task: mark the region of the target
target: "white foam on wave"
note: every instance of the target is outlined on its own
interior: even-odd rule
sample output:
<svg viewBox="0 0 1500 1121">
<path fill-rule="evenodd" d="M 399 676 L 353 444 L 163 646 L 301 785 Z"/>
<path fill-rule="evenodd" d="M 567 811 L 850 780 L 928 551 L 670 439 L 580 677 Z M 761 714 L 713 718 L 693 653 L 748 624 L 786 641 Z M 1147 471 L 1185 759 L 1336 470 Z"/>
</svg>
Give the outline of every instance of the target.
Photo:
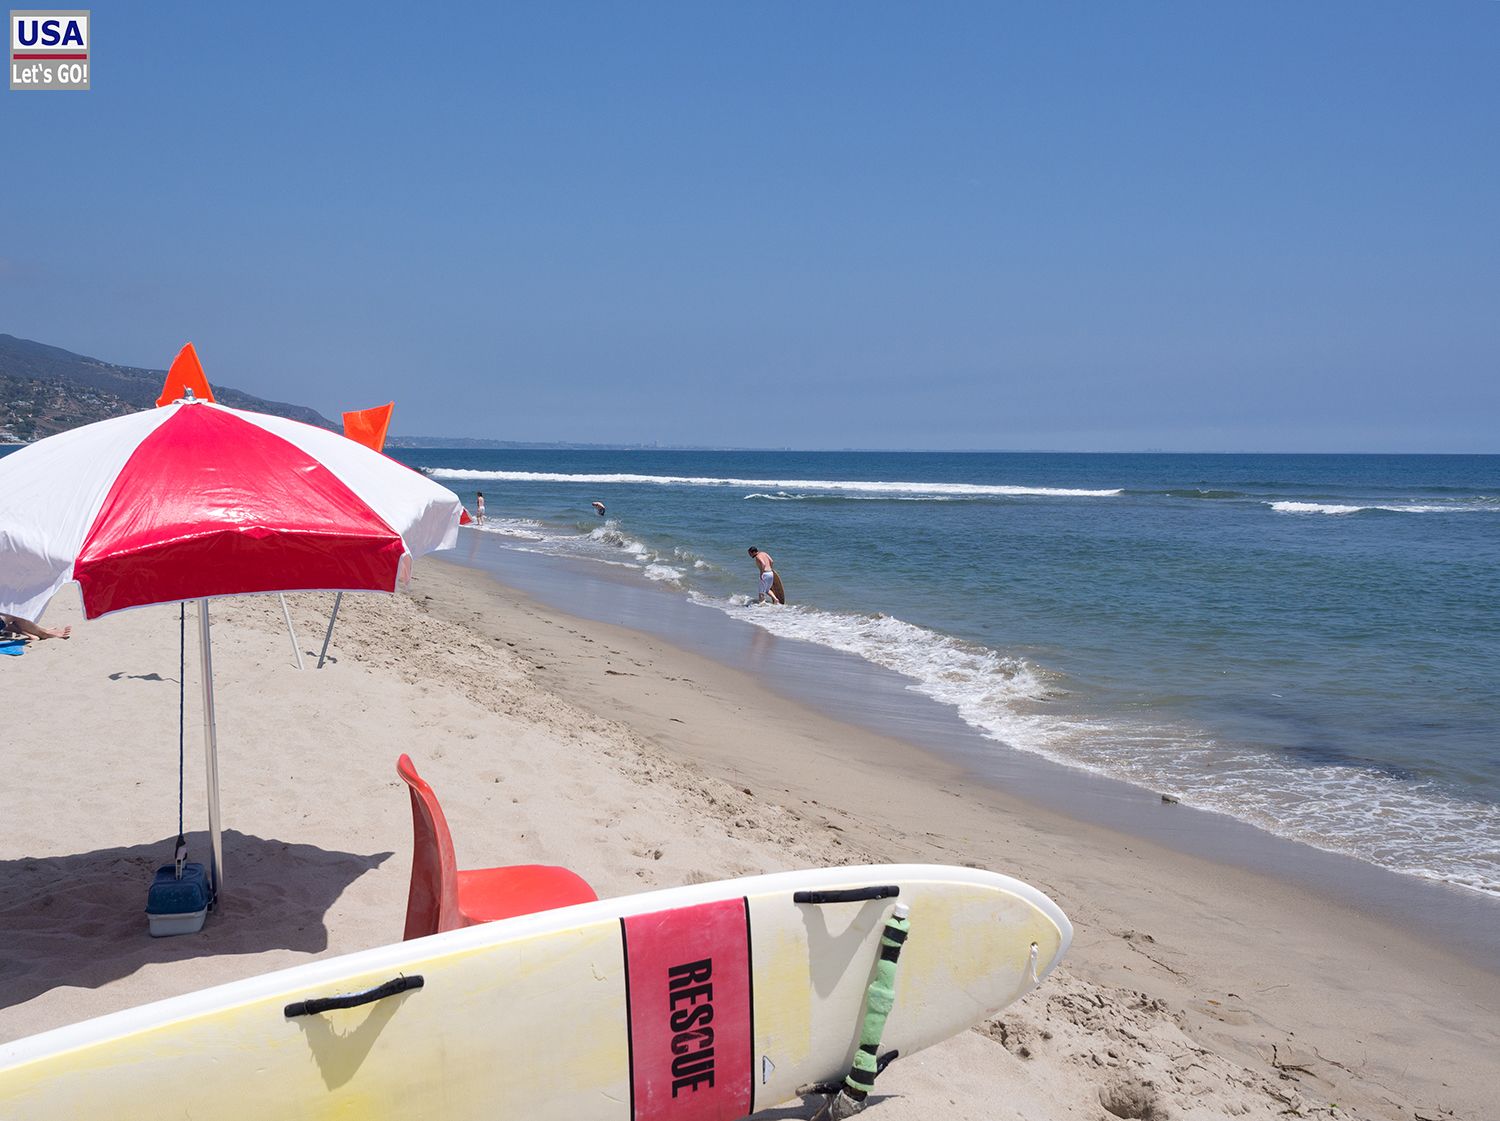
<svg viewBox="0 0 1500 1121">
<path fill-rule="evenodd" d="M 965 722 L 987 737 L 1063 764 L 1173 795 L 1186 805 L 1246 821 L 1269 832 L 1401 872 L 1500 895 L 1500 806 L 1453 797 L 1431 785 L 1360 766 L 1303 765 L 1254 749 L 1225 748 L 1197 731 L 1139 719 L 1107 721 L 1072 715 L 1048 706 L 1061 696 L 1051 673 L 1024 660 L 886 616 L 845 615 L 797 606 L 776 608 L 752 605 L 741 595 L 725 601 L 694 593 L 691 598 L 778 635 L 843 650 L 908 678 L 914 691 L 953 708 Z"/>
<path fill-rule="evenodd" d="M 695 568 L 702 569 L 710 567 L 706 561 L 696 553 L 680 546 L 674 546 L 672 550 L 672 556 L 675 561 L 681 562 Z"/>
<path fill-rule="evenodd" d="M 826 500 L 857 501 L 868 501 L 949 502 L 959 501 L 966 496 L 930 494 L 862 494 L 850 493 L 828 494 L 790 494 L 783 492 L 772 494 L 756 492 L 743 496 L 744 500 L 789 501 Z M 1035 491 L 1027 493 L 1038 494 L 1042 492 Z M 1078 492 L 1067 492 L 1073 494 Z"/>
<path fill-rule="evenodd" d="M 1274 834 L 1400 872 L 1500 896 L 1500 806 L 1453 796 L 1428 782 L 1399 777 L 1373 767 L 1295 764 L 1252 750 L 1223 748 L 1209 740 L 1185 740 L 1132 756 L 1107 749 L 1104 769 L 1129 781 L 1175 794 L 1185 804 L 1246 821 Z"/>
<path fill-rule="evenodd" d="M 587 535 L 589 541 L 603 545 L 621 549 L 637 557 L 646 557 L 651 551 L 645 544 L 626 535 L 620 529 L 617 523 L 612 519 L 594 530 Z"/>
<path fill-rule="evenodd" d="M 1365 508 L 1357 505 L 1343 505 L 1285 501 L 1270 502 L 1271 508 L 1278 513 L 1344 515 L 1356 513 Z"/>
<path fill-rule="evenodd" d="M 472 528 L 529 543 L 508 546 L 520 552 L 550 555 L 563 555 L 605 564 L 642 570 L 649 579 L 660 581 L 680 581 L 684 570 L 656 562 L 667 559 L 685 565 L 704 567 L 705 563 L 687 550 L 675 547 L 670 558 L 661 557 L 647 545 L 623 532 L 615 519 L 611 519 L 587 531 L 550 529 L 539 521 L 523 518 L 490 518 L 483 524 L 474 524 Z"/>
<path fill-rule="evenodd" d="M 1280 513 L 1299 514 L 1347 515 L 1368 511 L 1379 511 L 1397 513 L 1426 514 L 1500 513 L 1500 504 L 1448 504 L 1444 505 L 1428 504 L 1377 504 L 1361 505 L 1331 504 L 1289 501 L 1276 501 L 1268 503 L 1273 510 Z"/>
<path fill-rule="evenodd" d="M 574 558 L 592 563 L 640 571 L 641 565 L 630 561 L 616 560 L 605 556 L 576 554 Z M 547 556 L 556 556 L 558 551 L 554 548 L 523 546 L 519 545 L 512 547 L 515 552 Z"/>
<path fill-rule="evenodd" d="M 671 486 L 741 487 L 773 492 L 824 491 L 882 494 L 946 495 L 974 497 L 997 496 L 1113 497 L 1124 493 L 1119 489 L 1084 489 L 908 481 L 819 480 L 784 480 L 615 473 L 605 474 L 581 474 L 495 470 L 489 471 L 434 467 L 429 473 L 437 479 L 483 479 L 499 481 L 593 484 L 637 484 Z"/>
<path fill-rule="evenodd" d="M 1044 722 L 1013 707 L 1018 702 L 1046 699 L 1050 688 L 1036 669 L 1023 660 L 888 616 L 863 616 L 821 611 L 798 605 L 780 608 L 757 606 L 738 596 L 726 601 L 694 593 L 692 598 L 778 635 L 819 644 L 857 656 L 910 678 L 912 690 L 955 708 L 966 721 L 988 735 L 1038 751 L 1046 749 Z"/>
<path fill-rule="evenodd" d="M 496 533 L 511 537 L 535 541 L 548 540 L 550 535 L 544 532 L 541 523 L 532 519 L 516 518 L 487 518 L 484 522 L 473 522 L 467 527 L 484 532 Z"/>
</svg>

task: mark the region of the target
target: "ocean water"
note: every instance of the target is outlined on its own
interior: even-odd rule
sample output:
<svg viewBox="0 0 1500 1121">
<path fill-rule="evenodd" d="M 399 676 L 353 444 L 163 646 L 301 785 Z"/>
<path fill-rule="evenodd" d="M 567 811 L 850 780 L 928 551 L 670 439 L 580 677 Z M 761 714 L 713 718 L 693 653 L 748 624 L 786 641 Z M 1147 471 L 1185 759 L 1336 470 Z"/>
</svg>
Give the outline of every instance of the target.
<svg viewBox="0 0 1500 1121">
<path fill-rule="evenodd" d="M 664 590 L 771 632 L 850 653 L 904 676 L 910 689 L 944 705 L 1001 751 L 1023 751 L 1160 792 L 1284 836 L 1396 871 L 1500 897 L 1500 456 L 1347 456 L 410 450 L 394 454 L 453 488 L 469 505 L 484 490 L 490 518 L 480 532 L 504 549 L 585 559 Z M 751 543 L 774 554 L 792 605 L 756 608 Z"/>
<path fill-rule="evenodd" d="M 484 529 L 507 549 L 582 558 L 613 566 L 772 632 L 852 653 L 907 677 L 910 688 L 944 704 L 996 745 L 1114 777 L 1291 838 L 1405 873 L 1500 896 L 1500 457 L 782 452 L 401 450 L 397 454 L 472 501 L 483 490 L 489 517 Z M 751 543 L 772 553 L 788 590 L 789 607 L 755 607 Z"/>
</svg>

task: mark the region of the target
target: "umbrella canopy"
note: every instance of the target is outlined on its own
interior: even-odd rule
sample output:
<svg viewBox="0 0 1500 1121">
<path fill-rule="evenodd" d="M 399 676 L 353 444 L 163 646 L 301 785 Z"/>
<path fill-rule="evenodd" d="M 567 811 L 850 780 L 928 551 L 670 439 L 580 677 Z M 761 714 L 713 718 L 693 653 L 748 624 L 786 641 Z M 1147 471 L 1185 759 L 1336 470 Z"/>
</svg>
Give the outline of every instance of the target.
<svg viewBox="0 0 1500 1121">
<path fill-rule="evenodd" d="M 222 862 L 208 598 L 234 594 L 315 590 L 394 592 L 413 556 L 454 545 L 462 506 L 454 493 L 390 458 L 340 435 L 294 421 L 191 400 L 66 431 L 0 459 L 0 611 L 36 619 L 59 588 L 72 581 L 80 586 L 86 618 L 134 607 L 198 599 L 212 880 L 220 888 Z"/>
<path fill-rule="evenodd" d="M 403 559 L 454 545 L 461 505 L 456 495 L 415 471 L 337 434 L 286 419 L 190 401 L 92 424 L 45 439 L 0 460 L 0 610 L 35 619 L 58 589 L 71 580 L 80 585 L 86 617 L 94 618 L 129 607 L 243 593 L 306 590 L 396 590 Z"/>
</svg>

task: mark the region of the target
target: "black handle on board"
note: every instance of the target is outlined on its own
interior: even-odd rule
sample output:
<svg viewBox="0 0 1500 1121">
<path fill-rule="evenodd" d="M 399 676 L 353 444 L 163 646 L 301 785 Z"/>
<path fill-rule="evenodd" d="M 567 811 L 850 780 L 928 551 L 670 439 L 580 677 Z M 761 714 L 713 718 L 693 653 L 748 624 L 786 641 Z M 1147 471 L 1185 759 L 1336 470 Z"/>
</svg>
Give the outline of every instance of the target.
<svg viewBox="0 0 1500 1121">
<path fill-rule="evenodd" d="M 425 985 L 422 975 L 402 975 L 368 990 L 340 996 L 317 998 L 292 1003 L 285 1006 L 284 1013 L 287 1018 L 316 1014 L 330 1010 L 350 1008 L 369 1003 L 410 990 L 419 989 Z"/>
<path fill-rule="evenodd" d="M 815 1094 L 832 1095 L 838 1093 L 845 1085 L 843 1079 L 832 1081 L 812 1084 L 797 1088 L 798 1095 Z M 899 1058 L 901 1054 L 899 1050 L 892 1050 L 882 1054 L 877 1058 L 875 1076 L 878 1077 L 890 1063 Z"/>
<path fill-rule="evenodd" d="M 811 904 L 815 905 L 891 898 L 899 895 L 900 889 L 898 885 L 880 885 L 860 888 L 819 891 L 799 891 L 794 893 L 794 902 L 800 904 Z"/>
</svg>

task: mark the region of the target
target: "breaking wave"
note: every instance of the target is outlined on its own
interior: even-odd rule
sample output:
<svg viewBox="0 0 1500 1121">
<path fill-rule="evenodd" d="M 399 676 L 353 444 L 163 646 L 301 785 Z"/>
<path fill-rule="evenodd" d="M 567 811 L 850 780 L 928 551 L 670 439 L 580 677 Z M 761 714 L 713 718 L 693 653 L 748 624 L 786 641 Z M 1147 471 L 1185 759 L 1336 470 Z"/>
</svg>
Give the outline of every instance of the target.
<svg viewBox="0 0 1500 1121">
<path fill-rule="evenodd" d="M 1468 503 L 1432 504 L 1353 504 L 1286 501 L 1274 501 L 1267 504 L 1278 513 L 1296 514 L 1349 515 L 1368 512 L 1419 514 L 1500 513 L 1500 503 L 1485 501 Z"/>
<path fill-rule="evenodd" d="M 1249 822 L 1271 833 L 1409 874 L 1500 896 L 1500 859 L 1490 839 L 1500 834 L 1500 806 L 1452 796 L 1430 783 L 1377 767 L 1323 762 L 1303 766 L 1268 752 L 1222 744 L 1194 729 L 1146 720 L 1093 719 L 1065 712 L 1068 693 L 1059 675 L 1018 658 L 884 615 L 865 616 L 794 607 L 758 607 L 740 595 L 724 601 L 692 592 L 692 599 L 783 637 L 810 642 L 848 653 L 909 678 L 911 690 L 953 708 L 963 721 L 988 738 L 1057 762 L 1172 795 L 1184 804 Z"/>
<path fill-rule="evenodd" d="M 726 477 L 627 474 L 623 473 L 589 474 L 443 468 L 432 468 L 427 472 L 435 479 L 479 479 L 496 481 L 724 487 L 740 487 L 781 493 L 803 491 L 826 491 L 874 494 L 981 497 L 1014 496 L 1078 497 L 1113 497 L 1124 493 L 1119 489 L 1088 489 L 907 481 L 755 479 Z"/>
</svg>

